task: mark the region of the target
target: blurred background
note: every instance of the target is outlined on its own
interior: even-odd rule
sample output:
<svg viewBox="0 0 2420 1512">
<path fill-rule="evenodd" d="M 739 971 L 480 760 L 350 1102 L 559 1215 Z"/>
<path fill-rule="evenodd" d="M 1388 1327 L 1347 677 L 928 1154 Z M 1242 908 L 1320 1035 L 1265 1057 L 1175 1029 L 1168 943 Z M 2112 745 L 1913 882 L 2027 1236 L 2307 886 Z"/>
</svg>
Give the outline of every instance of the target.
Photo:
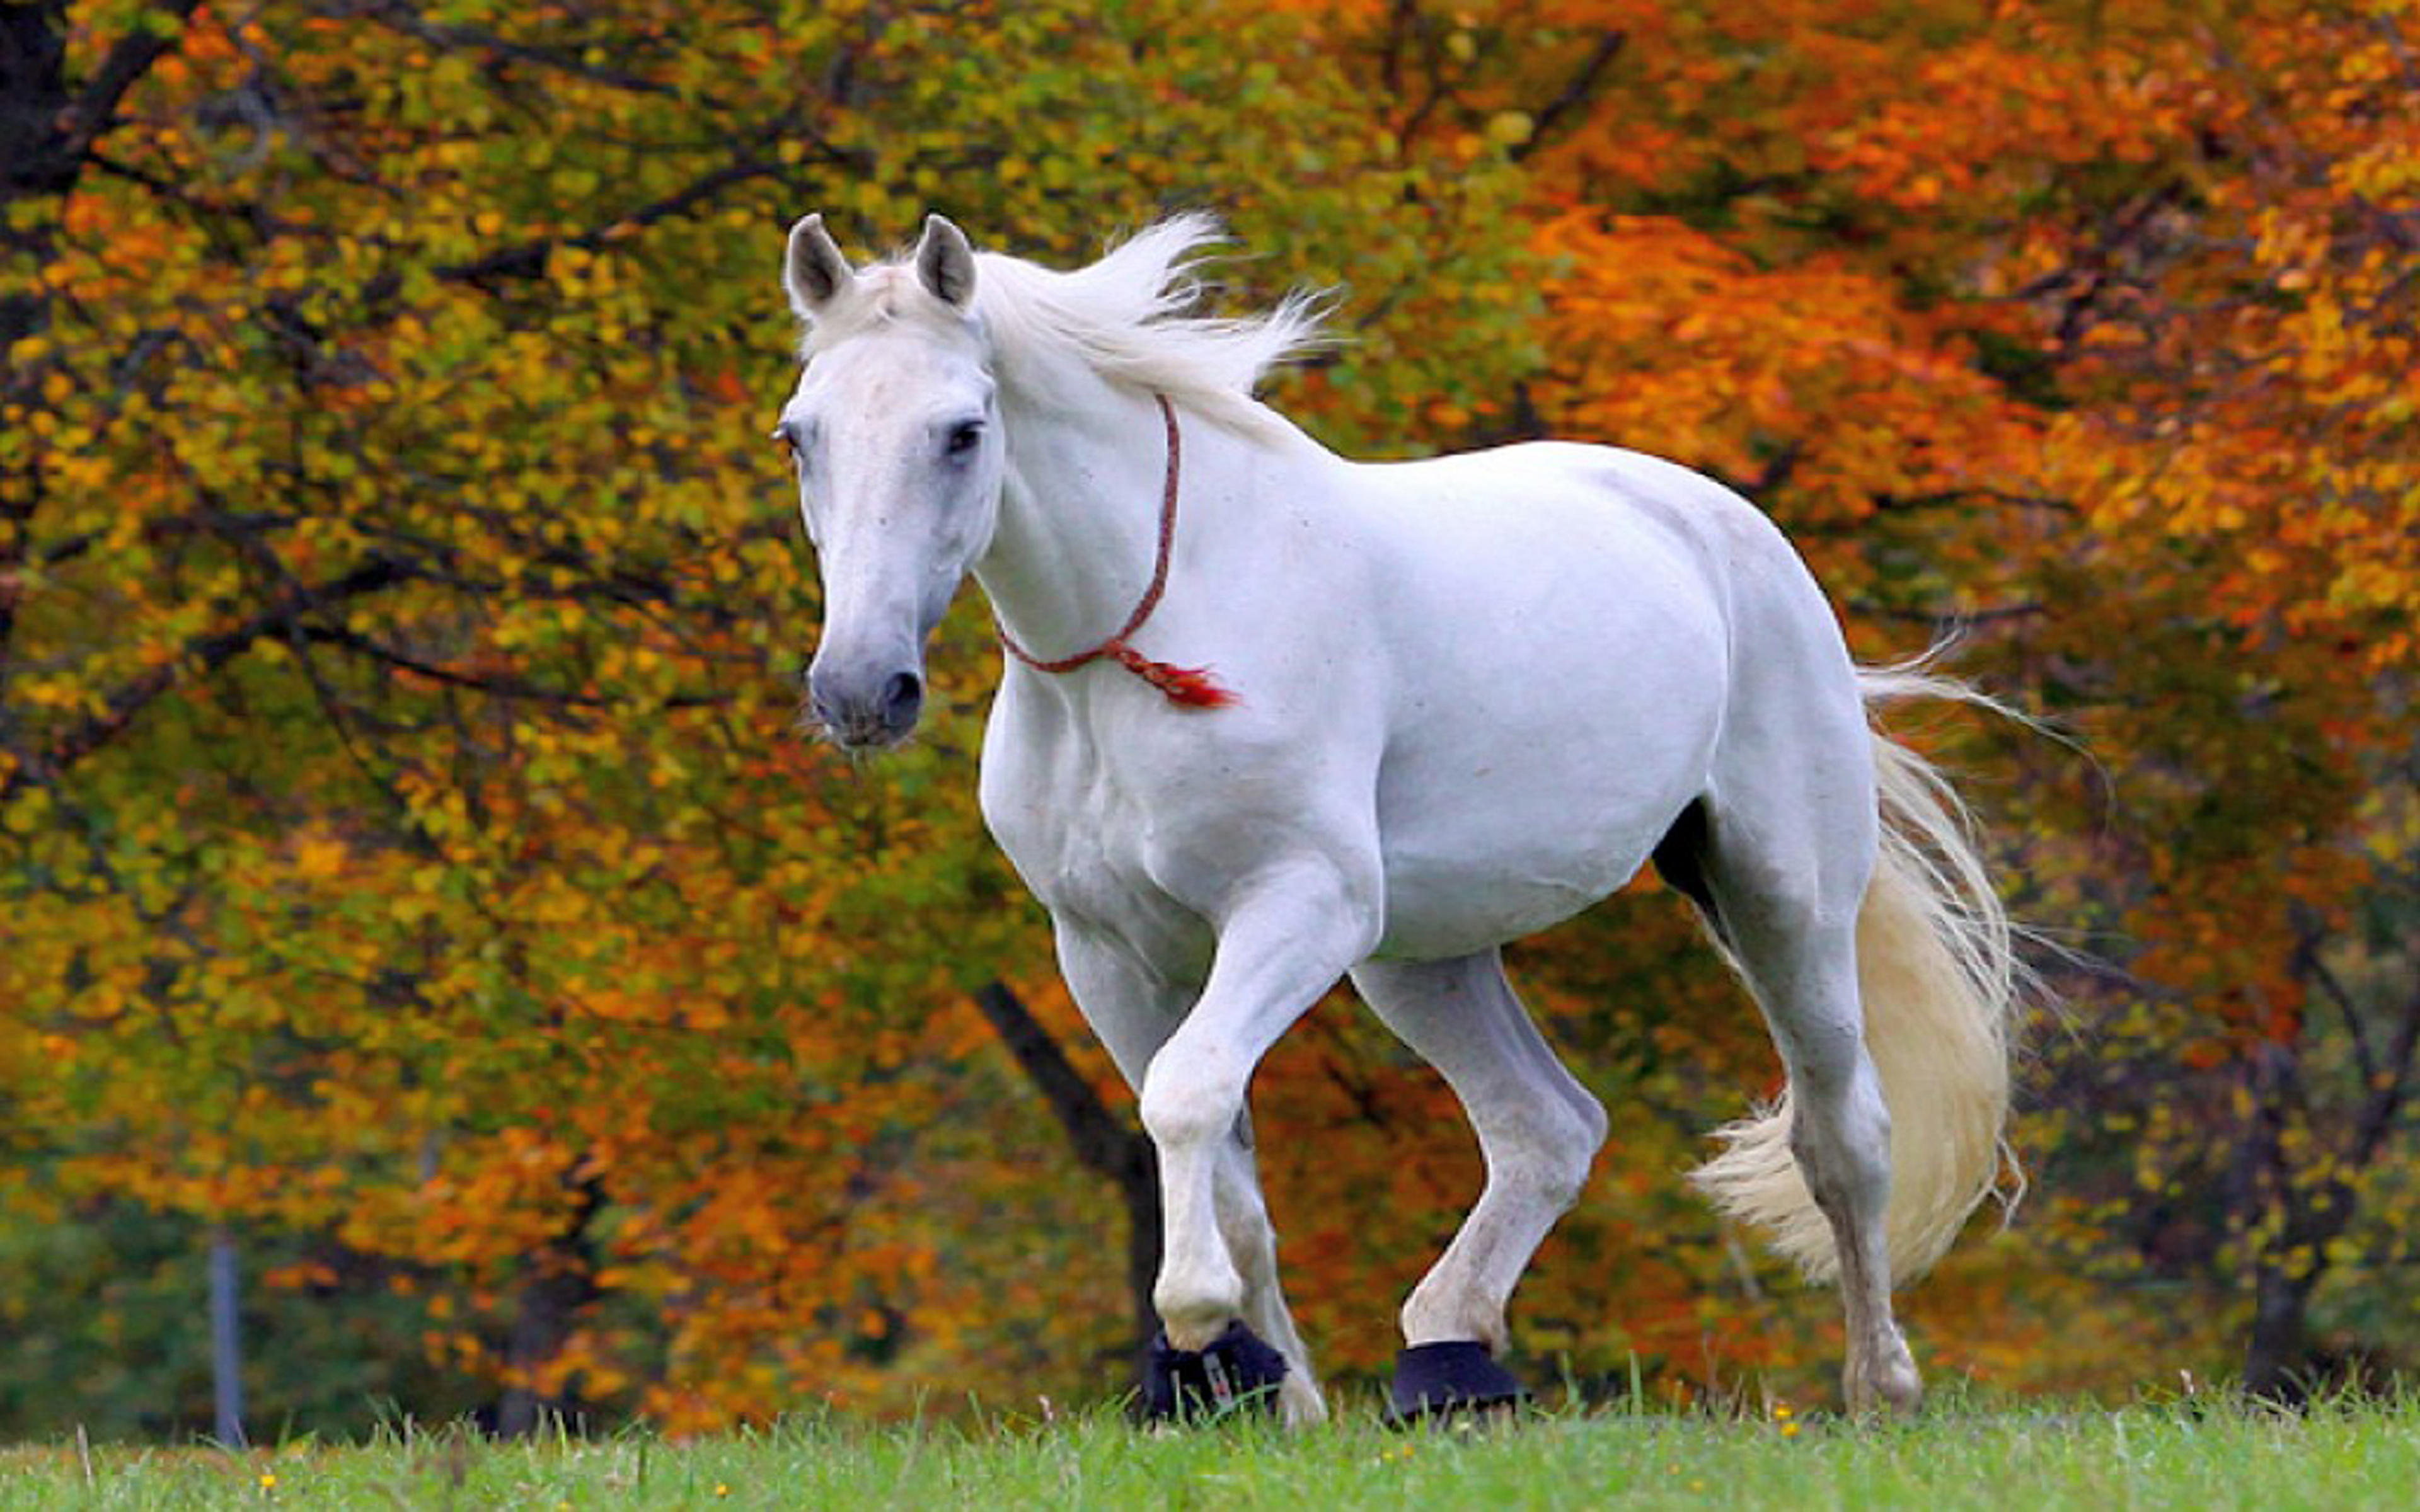
<svg viewBox="0 0 2420 1512">
<path fill-rule="evenodd" d="M 2067 736 L 1917 709 L 1899 726 L 1967 785 L 2061 1007 L 2029 1027 L 2017 1146 L 2032 1187 L 1905 1302 L 1935 1379 L 2120 1396 L 2239 1376 L 2266 1391 L 2374 1380 L 2420 1361 L 2412 1087 L 2420 1031 L 2420 759 L 2411 710 L 2420 586 L 2420 5 L 2412 0 L 14 0 L 0 25 L 0 1436 L 349 1433 L 409 1415 L 523 1430 L 548 1411 L 697 1431 L 823 1404 L 867 1415 L 1099 1400 L 1131 1379 L 1140 1152 L 1126 1098 L 1054 982 L 1043 920 L 980 832 L 972 767 L 998 654 L 971 593 L 935 646 L 936 706 L 915 748 L 861 769 L 794 728 L 817 594 L 768 424 L 796 375 L 778 262 L 789 221 L 820 208 L 854 256 L 881 253 L 939 208 L 989 247 L 1065 265 L 1171 208 L 1216 209 L 1237 239 L 1215 300 L 1249 311 L 1300 285 L 1338 288 L 1340 347 L 1270 396 L 1340 449 L 1397 456 L 1551 434 L 1668 454 L 1748 492 L 1799 540 L 1868 658 L 1901 657 L 1962 630 L 1956 669 Z M 1680 1184 L 1710 1127 L 1776 1087 L 1764 1034 L 1675 899 L 1647 883 L 1516 954 L 1515 980 L 1615 1119 L 1615 1142 L 1515 1302 L 1524 1368 L 1596 1395 L 1831 1394 L 1835 1308 L 1715 1223 Z M 1443 1087 L 1340 995 L 1287 1040 L 1255 1084 L 1262 1154 L 1305 1334 L 1341 1382 L 1384 1373 L 1398 1304 L 1477 1194 L 1477 1154 Z"/>
</svg>

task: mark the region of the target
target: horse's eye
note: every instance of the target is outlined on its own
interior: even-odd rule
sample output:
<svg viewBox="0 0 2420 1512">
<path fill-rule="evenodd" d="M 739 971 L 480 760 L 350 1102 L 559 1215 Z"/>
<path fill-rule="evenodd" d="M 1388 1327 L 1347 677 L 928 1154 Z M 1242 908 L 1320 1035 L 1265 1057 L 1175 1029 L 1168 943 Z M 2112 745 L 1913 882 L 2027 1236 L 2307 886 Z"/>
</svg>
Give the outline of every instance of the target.
<svg viewBox="0 0 2420 1512">
<path fill-rule="evenodd" d="M 952 428 L 947 438 L 946 450 L 950 455 L 962 455 L 972 452 L 980 442 L 983 427 L 980 422 L 962 422 Z"/>
<path fill-rule="evenodd" d="M 774 428 L 769 436 L 779 448 L 786 463 L 795 469 L 799 463 L 799 453 L 794 437 L 787 426 Z"/>
</svg>

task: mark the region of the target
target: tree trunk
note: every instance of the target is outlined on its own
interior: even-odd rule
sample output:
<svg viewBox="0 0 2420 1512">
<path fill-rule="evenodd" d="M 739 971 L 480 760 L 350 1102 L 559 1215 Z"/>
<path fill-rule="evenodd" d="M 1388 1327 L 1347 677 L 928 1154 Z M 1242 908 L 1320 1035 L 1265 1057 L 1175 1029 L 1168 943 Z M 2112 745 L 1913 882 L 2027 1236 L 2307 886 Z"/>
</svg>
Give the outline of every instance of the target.
<svg viewBox="0 0 2420 1512">
<path fill-rule="evenodd" d="M 1148 1137 L 1108 1108 L 1050 1036 L 1006 984 L 995 980 L 975 992 L 977 1004 L 1066 1133 L 1076 1156 L 1086 1167 L 1111 1180 L 1127 1213 L 1126 1275 L 1133 1328 L 1132 1353 L 1139 1370 L 1160 1326 L 1152 1296 L 1161 1259 L 1161 1209 L 1156 1152 Z"/>
<path fill-rule="evenodd" d="M 2306 1330 L 2307 1306 L 2314 1278 L 2295 1280 L 2275 1265 L 2261 1263 L 2257 1271 L 2256 1312 L 2247 1346 L 2243 1369 L 2243 1388 L 2248 1396 L 2289 1403 L 2301 1401 L 2307 1393 L 2309 1381 L 2301 1374 L 2310 1362 Z"/>
<path fill-rule="evenodd" d="M 582 1182 L 578 1186 L 578 1201 L 567 1227 L 526 1261 L 527 1274 L 506 1340 L 505 1362 L 512 1380 L 496 1403 L 494 1430 L 500 1438 L 526 1438 L 541 1430 L 551 1419 L 574 1418 L 583 1408 L 576 1379 L 552 1391 L 541 1390 L 535 1382 L 558 1360 L 579 1324 L 581 1314 L 600 1296 L 593 1279 L 587 1229 L 603 1202 L 603 1193 L 592 1182 Z"/>
</svg>

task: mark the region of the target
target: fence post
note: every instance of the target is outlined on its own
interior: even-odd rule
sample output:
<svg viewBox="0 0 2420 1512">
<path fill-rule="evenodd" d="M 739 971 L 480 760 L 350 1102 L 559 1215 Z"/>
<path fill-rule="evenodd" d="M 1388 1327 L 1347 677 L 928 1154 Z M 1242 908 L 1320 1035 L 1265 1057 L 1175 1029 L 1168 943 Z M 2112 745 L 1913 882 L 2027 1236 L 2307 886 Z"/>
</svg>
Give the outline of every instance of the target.
<svg viewBox="0 0 2420 1512">
<path fill-rule="evenodd" d="M 241 1448 L 246 1443 L 243 1426 L 238 1250 L 230 1230 L 223 1222 L 210 1229 L 208 1273 L 215 1437 L 221 1444 Z"/>
</svg>

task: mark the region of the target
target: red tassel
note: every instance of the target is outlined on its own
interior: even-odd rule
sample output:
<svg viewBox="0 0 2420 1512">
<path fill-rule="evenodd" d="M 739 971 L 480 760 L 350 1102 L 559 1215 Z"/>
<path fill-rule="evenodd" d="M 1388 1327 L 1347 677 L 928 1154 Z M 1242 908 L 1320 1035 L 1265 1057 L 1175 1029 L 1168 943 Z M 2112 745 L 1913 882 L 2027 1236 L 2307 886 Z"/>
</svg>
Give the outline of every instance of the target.
<svg viewBox="0 0 2420 1512">
<path fill-rule="evenodd" d="M 1147 658 L 1122 642 L 1111 647 L 1111 653 L 1121 664 L 1161 691 L 1171 702 L 1183 706 L 1215 708 L 1233 705 L 1241 702 L 1236 694 L 1218 686 L 1207 668 L 1183 668 Z"/>
</svg>

